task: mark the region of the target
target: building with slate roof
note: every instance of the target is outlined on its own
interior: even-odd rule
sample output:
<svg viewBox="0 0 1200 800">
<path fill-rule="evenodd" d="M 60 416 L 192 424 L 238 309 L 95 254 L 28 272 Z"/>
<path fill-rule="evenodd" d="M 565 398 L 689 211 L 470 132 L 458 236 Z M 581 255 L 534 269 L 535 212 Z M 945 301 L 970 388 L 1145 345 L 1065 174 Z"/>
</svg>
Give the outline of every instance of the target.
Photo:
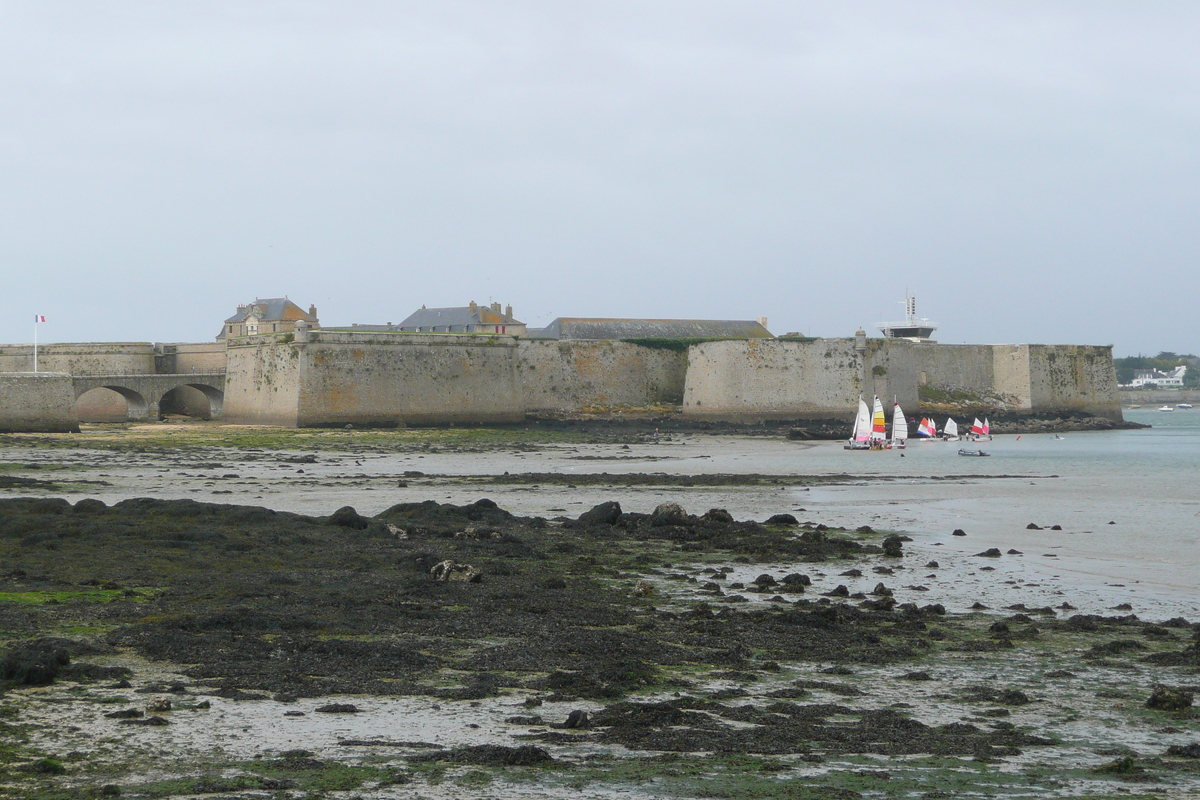
<svg viewBox="0 0 1200 800">
<path fill-rule="evenodd" d="M 528 338 L 567 340 L 614 340 L 648 338 L 676 338 L 741 339 L 774 338 L 766 327 L 766 317 L 755 320 L 691 320 L 667 319 L 577 318 L 559 317 L 544 328 L 535 328 L 528 331 Z"/>
<path fill-rule="evenodd" d="M 502 310 L 499 302 L 484 307 L 472 301 L 466 307 L 430 308 L 423 306 L 399 324 L 399 330 L 407 332 L 438 333 L 501 334 L 524 336 L 526 332 L 526 324 L 514 319 L 512 306 L 508 305 Z M 360 330 L 369 326 L 355 326 Z"/>
<path fill-rule="evenodd" d="M 307 312 L 286 297 L 280 298 L 258 298 L 251 304 L 239 304 L 236 313 L 225 321 L 221 331 L 216 338 L 219 342 L 234 337 L 273 333 L 285 333 L 295 331 L 296 323 L 302 320 L 307 322 L 309 330 L 320 328 L 315 305 L 311 305 Z"/>
</svg>

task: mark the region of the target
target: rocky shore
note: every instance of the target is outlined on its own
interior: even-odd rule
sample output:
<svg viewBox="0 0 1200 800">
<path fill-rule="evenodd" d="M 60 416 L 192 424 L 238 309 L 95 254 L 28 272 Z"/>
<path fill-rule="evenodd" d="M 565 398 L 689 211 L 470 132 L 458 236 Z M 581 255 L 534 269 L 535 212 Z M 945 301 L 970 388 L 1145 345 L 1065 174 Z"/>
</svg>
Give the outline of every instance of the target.
<svg viewBox="0 0 1200 800">
<path fill-rule="evenodd" d="M 1200 629 L 1186 618 L 1146 621 L 1125 609 L 1108 616 L 1074 614 L 1070 603 L 947 614 L 936 589 L 943 565 L 907 555 L 902 534 L 832 528 L 782 512 L 740 522 L 719 508 L 696 514 L 668 501 L 649 514 L 626 513 L 614 500 L 574 517 L 517 517 L 485 499 L 466 505 L 403 502 L 367 518 L 347 506 L 320 518 L 249 506 L 143 499 L 114 503 L 46 498 L 0 500 L 1 772 L 0 795 L 19 797 L 344 797 L 457 796 L 482 789 L 491 796 L 574 796 L 586 788 L 697 797 L 950 797 L 981 788 L 997 796 L 1104 793 L 1135 785 L 1163 797 L 1200 787 L 1200 727 L 1191 707 L 1200 655 Z M 368 718 L 390 704 L 423 709 L 360 738 L 313 728 L 303 748 L 253 747 L 240 733 L 327 718 Z M 981 548 L 971 574 L 984 581 L 1003 553 Z M 201 755 L 171 737 L 183 729 L 186 742 L 216 735 L 217 746 Z M 440 742 L 423 735 L 446 719 L 463 720 Z"/>
</svg>

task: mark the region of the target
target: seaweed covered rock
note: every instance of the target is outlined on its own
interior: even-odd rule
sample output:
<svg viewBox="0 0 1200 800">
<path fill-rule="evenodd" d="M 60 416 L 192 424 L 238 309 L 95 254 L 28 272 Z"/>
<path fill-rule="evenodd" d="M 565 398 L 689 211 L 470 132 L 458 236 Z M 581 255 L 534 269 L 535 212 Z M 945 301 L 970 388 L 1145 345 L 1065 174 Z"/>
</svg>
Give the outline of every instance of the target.
<svg viewBox="0 0 1200 800">
<path fill-rule="evenodd" d="M 617 525 L 622 515 L 622 510 L 618 501 L 606 501 L 585 512 L 578 518 L 578 522 L 587 525 Z"/>
<path fill-rule="evenodd" d="M 40 686 L 52 683 L 63 667 L 71 663 L 68 650 L 55 640 L 38 640 L 17 646 L 8 651 L 0 660 L 0 680 L 11 681 L 19 685 Z"/>
<path fill-rule="evenodd" d="M 1192 691 L 1179 688 L 1156 685 L 1146 703 L 1147 708 L 1166 711 L 1182 711 L 1192 707 L 1194 695 Z"/>
<path fill-rule="evenodd" d="M 361 515 L 351 506 L 345 506 L 340 508 L 331 515 L 329 519 L 330 524 L 337 526 L 358 530 L 363 530 L 367 528 L 369 524 L 369 519 Z"/>
<path fill-rule="evenodd" d="M 687 525 L 690 521 L 687 513 L 678 503 L 670 502 L 658 505 L 650 516 L 650 526 L 655 527 L 676 526 Z"/>
</svg>

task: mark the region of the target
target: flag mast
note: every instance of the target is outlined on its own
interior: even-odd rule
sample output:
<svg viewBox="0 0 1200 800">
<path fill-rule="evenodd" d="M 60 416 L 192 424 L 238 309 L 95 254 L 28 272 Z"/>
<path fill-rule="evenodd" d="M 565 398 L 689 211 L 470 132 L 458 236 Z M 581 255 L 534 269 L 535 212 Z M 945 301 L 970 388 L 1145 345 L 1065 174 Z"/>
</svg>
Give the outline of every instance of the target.
<svg viewBox="0 0 1200 800">
<path fill-rule="evenodd" d="M 33 372 L 38 373 L 38 330 L 39 316 L 35 315 L 33 358 Z"/>
</svg>

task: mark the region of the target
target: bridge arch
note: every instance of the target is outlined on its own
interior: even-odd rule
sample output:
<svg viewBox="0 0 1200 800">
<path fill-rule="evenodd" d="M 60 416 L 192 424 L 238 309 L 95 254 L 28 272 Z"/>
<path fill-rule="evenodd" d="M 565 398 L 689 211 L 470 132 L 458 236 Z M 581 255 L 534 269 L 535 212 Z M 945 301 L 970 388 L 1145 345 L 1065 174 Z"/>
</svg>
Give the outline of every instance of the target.
<svg viewBox="0 0 1200 800">
<path fill-rule="evenodd" d="M 151 405 L 145 396 L 133 389 L 114 384 L 90 387 L 77 395 L 75 405 L 77 414 L 82 421 L 117 421 L 115 405 L 111 402 L 106 402 L 104 391 L 116 394 L 125 401 L 125 420 L 141 420 L 147 418 Z"/>
<path fill-rule="evenodd" d="M 159 416 L 175 413 L 206 419 L 218 418 L 222 415 L 224 393 L 219 389 L 206 383 L 196 382 L 186 382 L 165 390 L 158 400 Z"/>
</svg>

